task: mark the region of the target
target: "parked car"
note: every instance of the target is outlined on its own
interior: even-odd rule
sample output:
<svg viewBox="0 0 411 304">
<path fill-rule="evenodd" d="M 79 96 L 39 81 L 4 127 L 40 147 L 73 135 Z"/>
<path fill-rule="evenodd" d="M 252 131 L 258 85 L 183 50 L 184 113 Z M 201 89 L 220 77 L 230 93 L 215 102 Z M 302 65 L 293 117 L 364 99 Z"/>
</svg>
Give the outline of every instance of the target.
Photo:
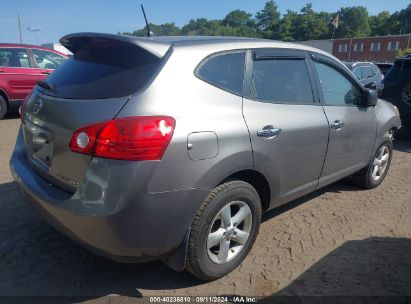
<svg viewBox="0 0 411 304">
<path fill-rule="evenodd" d="M 30 92 L 39 80 L 45 79 L 49 74 L 66 60 L 67 56 L 56 51 L 42 47 L 33 45 L 13 44 L 4 44 L 0 43 L 0 120 L 4 117 L 8 111 L 18 107 L 24 99 Z"/>
<path fill-rule="evenodd" d="M 394 67 L 390 70 L 386 76 L 383 81 L 384 88 L 381 94 L 382 98 L 392 103 L 398 107 L 401 115 L 402 120 L 404 124 L 411 125 L 411 58 L 404 58 L 395 60 Z"/>
<path fill-rule="evenodd" d="M 350 69 L 356 78 L 366 87 L 377 91 L 382 89 L 381 82 L 384 77 L 378 66 L 372 63 L 368 62 L 344 62 L 346 66 Z"/>
<path fill-rule="evenodd" d="M 381 73 L 385 76 L 390 69 L 392 68 L 393 64 L 394 63 L 383 62 L 385 63 L 378 62 L 374 64 L 380 69 Z"/>
<path fill-rule="evenodd" d="M 140 38 L 105 34 L 81 33 L 64 36 L 60 42 L 73 53 L 73 57 L 37 86 L 22 107 L 22 123 L 11 162 L 11 171 L 27 200 L 50 224 L 97 253 L 122 261 L 142 261 L 160 259 L 176 270 L 186 270 L 204 280 L 211 280 L 224 276 L 238 266 L 248 254 L 256 238 L 263 212 L 348 176 L 359 185 L 368 189 L 378 186 L 386 176 L 392 157 L 392 132 L 400 127 L 398 112 L 392 104 L 377 99 L 377 92 L 364 88 L 341 62 L 323 51 L 302 45 L 254 39 L 206 37 L 166 37 Z"/>
</svg>

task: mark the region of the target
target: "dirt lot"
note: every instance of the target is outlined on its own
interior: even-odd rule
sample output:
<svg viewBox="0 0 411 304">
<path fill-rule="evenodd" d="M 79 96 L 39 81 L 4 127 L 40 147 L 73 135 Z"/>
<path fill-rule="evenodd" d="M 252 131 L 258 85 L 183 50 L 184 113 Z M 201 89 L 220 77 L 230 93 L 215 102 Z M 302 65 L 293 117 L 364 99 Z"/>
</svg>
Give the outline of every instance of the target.
<svg viewBox="0 0 411 304">
<path fill-rule="evenodd" d="M 395 143 L 395 154 L 391 169 L 384 183 L 376 190 L 364 191 L 342 182 L 332 185 L 309 196 L 272 211 L 265 215 L 257 241 L 251 253 L 242 265 L 231 274 L 220 280 L 206 284 L 195 279 L 188 274 L 175 272 L 158 262 L 142 264 L 119 264 L 94 255 L 47 226 L 24 202 L 10 175 L 8 164 L 19 125 L 19 119 L 14 115 L 0 123 L 0 295 L 37 295 L 41 296 L 64 295 L 90 297 L 96 302 L 108 302 L 105 296 L 113 294 L 121 295 L 126 302 L 143 295 L 221 295 L 225 294 L 252 295 L 265 298 L 280 295 L 411 295 L 411 130 L 402 130 L 401 136 Z"/>
</svg>

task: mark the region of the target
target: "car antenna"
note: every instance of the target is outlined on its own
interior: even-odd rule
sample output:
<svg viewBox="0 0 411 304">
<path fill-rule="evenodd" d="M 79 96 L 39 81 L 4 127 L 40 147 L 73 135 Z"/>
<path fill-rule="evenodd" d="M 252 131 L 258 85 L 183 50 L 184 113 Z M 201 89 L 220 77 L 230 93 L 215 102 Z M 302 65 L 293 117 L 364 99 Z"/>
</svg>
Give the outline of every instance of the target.
<svg viewBox="0 0 411 304">
<path fill-rule="evenodd" d="M 145 21 L 147 29 L 147 37 L 151 37 L 152 36 L 152 32 L 151 32 L 147 18 L 145 12 L 143 4 L 141 4 L 141 7 Z"/>
</svg>

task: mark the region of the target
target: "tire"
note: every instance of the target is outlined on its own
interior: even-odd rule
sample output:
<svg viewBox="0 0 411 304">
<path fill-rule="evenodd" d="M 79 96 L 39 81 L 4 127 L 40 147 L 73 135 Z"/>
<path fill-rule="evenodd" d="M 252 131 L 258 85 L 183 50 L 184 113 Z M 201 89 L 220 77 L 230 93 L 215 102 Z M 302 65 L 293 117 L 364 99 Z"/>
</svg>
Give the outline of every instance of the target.
<svg viewBox="0 0 411 304">
<path fill-rule="evenodd" d="M 204 281 L 211 281 L 222 277 L 234 270 L 246 257 L 254 243 L 259 230 L 261 218 L 261 203 L 257 191 L 248 183 L 241 181 L 230 181 L 219 186 L 213 190 L 203 202 L 198 210 L 191 227 L 191 232 L 188 244 L 187 256 L 185 269 L 193 275 Z M 209 249 L 210 241 L 215 239 L 216 245 Z M 240 218 L 240 214 L 244 215 L 244 219 L 238 223 L 233 223 Z M 227 221 L 228 209 L 230 212 L 230 220 Z M 208 237 L 212 232 L 215 238 Z M 229 226 L 223 223 L 230 222 Z M 249 231 L 248 236 L 244 232 Z"/>
<path fill-rule="evenodd" d="M 0 97 L 0 120 L 3 119 L 6 114 L 8 109 L 6 100 L 1 96 Z"/>
<path fill-rule="evenodd" d="M 361 170 L 353 176 L 353 180 L 355 184 L 365 189 L 372 189 L 376 187 L 381 184 L 389 170 L 390 164 L 392 159 L 393 151 L 393 145 L 391 139 L 387 138 L 384 142 L 377 150 L 376 154 L 372 158 L 368 166 Z M 388 157 L 385 162 L 380 162 L 380 167 L 376 164 L 378 158 L 381 158 L 380 153 L 383 153 L 383 151 L 387 151 Z M 380 173 L 379 168 L 375 177 L 373 174 L 377 167 L 383 169 Z"/>
</svg>

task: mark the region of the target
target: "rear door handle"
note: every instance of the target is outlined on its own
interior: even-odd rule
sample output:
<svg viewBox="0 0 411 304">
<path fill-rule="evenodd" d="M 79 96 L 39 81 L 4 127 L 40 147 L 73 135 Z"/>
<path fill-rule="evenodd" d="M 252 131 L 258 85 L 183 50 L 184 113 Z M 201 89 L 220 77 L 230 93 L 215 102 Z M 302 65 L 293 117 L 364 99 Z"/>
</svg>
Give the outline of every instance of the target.
<svg viewBox="0 0 411 304">
<path fill-rule="evenodd" d="M 344 128 L 344 123 L 339 120 L 335 120 L 331 125 L 331 128 L 336 130 L 340 130 L 343 126 Z"/>
<path fill-rule="evenodd" d="M 47 74 L 48 75 L 52 73 L 50 72 L 41 72 L 41 74 Z"/>
<path fill-rule="evenodd" d="M 262 130 L 258 130 L 257 132 L 257 136 L 260 137 L 269 138 L 273 138 L 281 133 L 282 130 L 280 128 L 276 128 L 270 125 L 269 126 L 265 126 Z"/>
</svg>

